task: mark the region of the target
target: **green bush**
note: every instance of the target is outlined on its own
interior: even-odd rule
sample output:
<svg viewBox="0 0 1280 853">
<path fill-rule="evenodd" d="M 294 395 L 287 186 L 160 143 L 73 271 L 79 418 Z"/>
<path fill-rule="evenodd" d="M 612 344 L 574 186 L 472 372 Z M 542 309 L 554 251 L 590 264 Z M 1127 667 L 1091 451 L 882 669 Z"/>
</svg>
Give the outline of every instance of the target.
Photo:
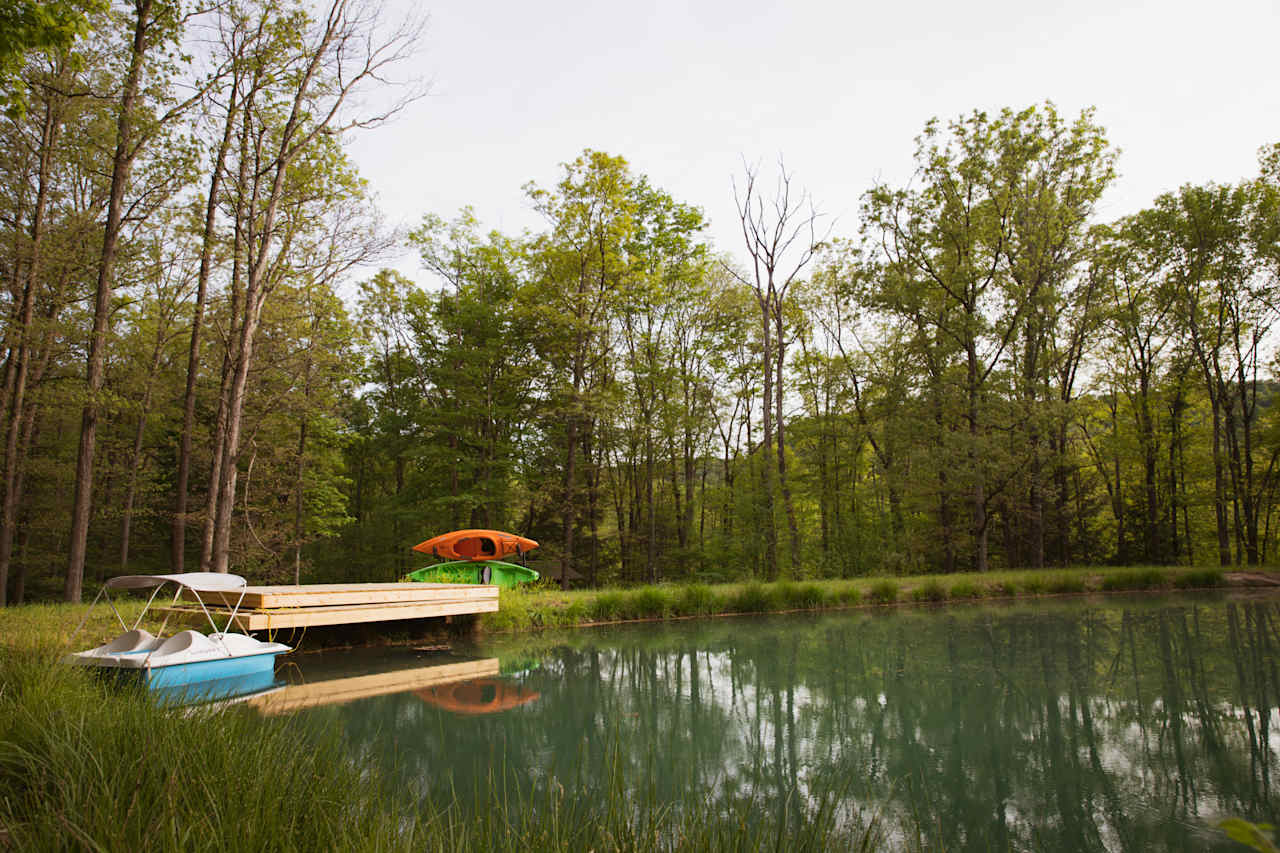
<svg viewBox="0 0 1280 853">
<path fill-rule="evenodd" d="M 975 598 L 979 598 L 983 596 L 983 592 L 982 588 L 972 581 L 966 580 L 962 580 L 952 585 L 949 592 L 950 597 L 954 599 Z"/>
<path fill-rule="evenodd" d="M 938 579 L 932 579 L 911 590 L 911 596 L 914 601 L 922 601 L 939 602 L 946 599 L 947 595 L 946 589 Z"/>
<path fill-rule="evenodd" d="M 1101 581 L 1100 588 L 1105 591 L 1149 589 L 1162 587 L 1166 585 L 1167 579 L 1163 572 L 1157 569 L 1144 569 L 1146 570 L 1126 571 L 1106 575 Z"/>
<path fill-rule="evenodd" d="M 682 588 L 676 597 L 674 604 L 674 611 L 677 615 L 688 616 L 707 615 L 717 611 L 717 598 L 711 587 L 705 584 L 690 584 Z"/>
<path fill-rule="evenodd" d="M 850 584 L 836 590 L 833 596 L 834 601 L 839 604 L 847 606 L 856 606 L 862 601 L 862 593 L 858 586 Z"/>
<path fill-rule="evenodd" d="M 620 614 L 622 618 L 631 619 L 663 618 L 671 614 L 674 610 L 673 603 L 667 591 L 659 587 L 653 586 L 645 586 L 624 596 L 622 608 Z"/>
<path fill-rule="evenodd" d="M 1191 571 L 1177 575 L 1174 581 L 1176 587 L 1183 589 L 1220 587 L 1226 585 L 1225 575 L 1219 569 L 1208 569 Z"/>
<path fill-rule="evenodd" d="M 614 621 L 621 618 L 625 618 L 623 614 L 626 606 L 625 595 L 619 591 L 609 591 L 598 594 L 591 602 L 589 612 L 593 621 Z"/>
<path fill-rule="evenodd" d="M 775 589 L 771 589 L 757 581 L 751 581 L 745 585 L 735 594 L 730 596 L 728 604 L 730 611 L 746 613 L 755 612 L 767 612 L 779 609 L 778 600 Z"/>
<path fill-rule="evenodd" d="M 1007 597 L 1013 597 L 1017 595 L 1018 591 L 1017 585 L 1011 580 L 1004 580 L 996 583 L 993 588 L 994 594 Z"/>
<path fill-rule="evenodd" d="M 895 602 L 898 598 L 899 588 L 898 584 L 891 580 L 886 579 L 878 582 L 870 588 L 868 595 L 873 602 L 881 604 L 887 604 Z"/>
<path fill-rule="evenodd" d="M 1025 579 L 1022 584 L 1023 591 L 1031 595 L 1037 595 L 1042 594 L 1047 591 L 1048 585 L 1046 580 L 1043 576 L 1035 575 Z"/>
<path fill-rule="evenodd" d="M 822 590 L 818 585 L 813 583 L 800 584 L 784 581 L 775 586 L 774 591 L 782 609 L 793 610 L 803 610 L 820 608 L 824 603 L 824 595 Z"/>
<path fill-rule="evenodd" d="M 1063 574 L 1050 578 L 1045 585 L 1048 592 L 1057 594 L 1072 593 L 1082 593 L 1087 589 L 1083 576 Z"/>
</svg>

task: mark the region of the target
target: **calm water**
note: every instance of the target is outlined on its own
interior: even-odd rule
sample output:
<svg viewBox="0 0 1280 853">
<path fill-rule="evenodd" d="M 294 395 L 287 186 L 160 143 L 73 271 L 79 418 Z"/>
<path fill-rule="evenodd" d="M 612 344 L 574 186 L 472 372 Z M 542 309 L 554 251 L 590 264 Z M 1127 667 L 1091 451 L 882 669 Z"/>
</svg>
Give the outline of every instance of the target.
<svg viewBox="0 0 1280 853">
<path fill-rule="evenodd" d="M 300 655 L 275 710 L 338 721 L 358 758 L 382 763 L 429 796 L 483 797 L 488 779 L 502 777 L 534 788 L 563 787 L 568 796 L 597 797 L 611 782 L 676 808 L 707 808 L 752 798 L 764 808 L 802 815 L 825 793 L 836 798 L 840 820 L 854 826 L 874 813 L 892 831 L 954 850 L 1021 849 L 1072 850 L 1231 849 L 1208 824 L 1230 813 L 1280 824 L 1276 783 L 1280 694 L 1276 599 L 1171 598 L 1154 601 L 1121 600 L 706 620 L 579 631 L 437 651 L 401 650 Z M 430 686 L 428 681 L 467 673 L 481 677 Z"/>
</svg>

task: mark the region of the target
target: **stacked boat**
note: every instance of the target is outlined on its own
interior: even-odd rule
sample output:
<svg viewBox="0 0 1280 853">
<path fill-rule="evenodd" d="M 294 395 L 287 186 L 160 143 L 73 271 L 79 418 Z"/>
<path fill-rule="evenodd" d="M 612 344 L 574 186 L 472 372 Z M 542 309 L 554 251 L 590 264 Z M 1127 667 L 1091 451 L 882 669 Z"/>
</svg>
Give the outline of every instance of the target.
<svg viewBox="0 0 1280 853">
<path fill-rule="evenodd" d="M 407 575 L 407 580 L 419 582 L 489 584 L 510 588 L 525 582 L 535 581 L 540 577 L 538 572 L 523 565 L 506 562 L 505 558 L 514 556 L 522 561 L 527 553 L 539 545 L 535 540 L 502 531 L 483 529 L 465 529 L 439 535 L 413 546 L 413 550 L 440 558 L 447 561 L 419 569 Z"/>
</svg>

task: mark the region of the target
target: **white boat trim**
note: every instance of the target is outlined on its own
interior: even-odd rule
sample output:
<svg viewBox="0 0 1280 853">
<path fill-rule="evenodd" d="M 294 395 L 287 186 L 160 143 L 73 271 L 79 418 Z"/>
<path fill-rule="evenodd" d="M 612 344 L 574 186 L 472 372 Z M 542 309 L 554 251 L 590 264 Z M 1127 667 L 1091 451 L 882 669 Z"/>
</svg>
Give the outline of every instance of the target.
<svg viewBox="0 0 1280 853">
<path fill-rule="evenodd" d="M 223 639 L 233 624 L 247 588 L 246 578 L 235 574 L 207 572 L 183 573 L 144 575 L 125 575 L 109 578 L 103 585 L 68 641 L 68 646 L 83 627 L 90 613 L 100 598 L 104 597 L 126 633 L 137 630 L 160 590 L 165 584 L 174 583 L 175 591 L 170 606 L 175 605 L 184 588 L 190 590 L 213 629 L 212 637 L 218 639 L 229 657 L 233 656 Z M 124 621 L 107 591 L 111 589 L 142 589 L 153 588 L 153 592 L 131 629 Z M 224 629 L 220 630 L 200 596 L 200 592 L 233 592 L 238 589 L 240 595 L 231 611 Z M 167 613 L 159 631 L 162 635 L 169 617 Z"/>
</svg>

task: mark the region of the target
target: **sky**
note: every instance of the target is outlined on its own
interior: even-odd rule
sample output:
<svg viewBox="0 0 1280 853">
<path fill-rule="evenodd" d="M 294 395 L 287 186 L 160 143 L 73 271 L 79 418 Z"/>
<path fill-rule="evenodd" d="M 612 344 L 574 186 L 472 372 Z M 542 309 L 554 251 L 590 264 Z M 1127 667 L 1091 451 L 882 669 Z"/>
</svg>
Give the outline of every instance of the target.
<svg viewBox="0 0 1280 853">
<path fill-rule="evenodd" d="M 502 2 L 437 0 L 426 5 L 430 18 L 410 73 L 430 80 L 430 93 L 382 128 L 352 136 L 349 149 L 390 222 L 412 226 L 427 212 L 450 218 L 469 204 L 485 227 L 512 233 L 542 225 L 521 188 L 530 180 L 549 188 L 558 180 L 561 166 L 589 147 L 627 158 L 633 170 L 683 202 L 703 208 L 716 249 L 743 257 L 731 183 L 749 161 L 770 173 L 780 157 L 840 236 L 856 234 L 859 199 L 877 181 L 900 186 L 912 176 L 914 140 L 930 117 L 950 119 L 977 109 L 993 112 L 1051 100 L 1069 117 L 1090 106 L 1120 152 L 1119 175 L 1097 211 L 1103 221 L 1125 216 L 1184 183 L 1235 182 L 1256 174 L 1258 148 L 1280 140 L 1280 0 L 1217 0 L 1210 2 L 987 0 L 855 2 L 712 0 L 705 2 Z M 429 278 L 408 253 L 391 263 L 422 283 Z M 387 0 L 386 15 L 393 17 L 420 9 L 412 0 Z"/>
</svg>

